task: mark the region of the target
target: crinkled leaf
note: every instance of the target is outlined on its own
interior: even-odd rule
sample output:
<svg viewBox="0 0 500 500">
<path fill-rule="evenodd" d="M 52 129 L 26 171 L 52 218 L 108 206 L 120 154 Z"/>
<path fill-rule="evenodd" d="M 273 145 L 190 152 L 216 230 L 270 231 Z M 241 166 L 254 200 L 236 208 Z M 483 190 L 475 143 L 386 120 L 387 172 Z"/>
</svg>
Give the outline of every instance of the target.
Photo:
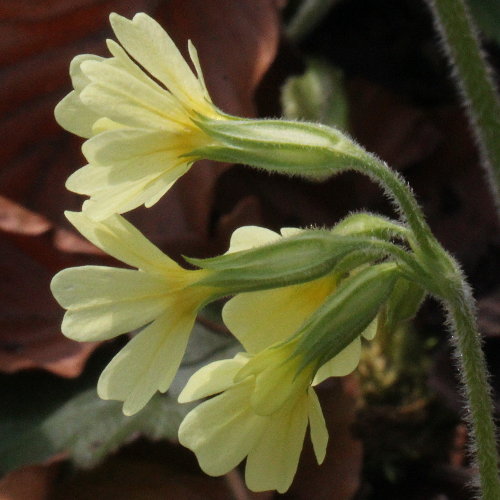
<svg viewBox="0 0 500 500">
<path fill-rule="evenodd" d="M 66 453 L 77 467 L 90 468 L 98 464 L 109 454 L 136 437 L 142 435 L 154 440 L 176 438 L 178 426 L 186 413 L 191 409 L 193 405 L 177 403 L 177 397 L 191 375 L 204 365 L 216 360 L 230 358 L 242 349 L 233 338 L 223 334 L 217 334 L 199 324 L 194 328 L 187 354 L 169 393 L 165 395 L 156 394 L 142 410 L 130 418 L 122 414 L 122 402 L 101 400 L 96 394 L 95 379 L 102 366 L 95 368 L 91 366 L 78 380 L 61 380 L 47 374 L 29 373 L 0 377 L 0 398 L 5 408 L 0 415 L 0 473 L 28 464 L 43 461 L 61 452 Z"/>
<path fill-rule="evenodd" d="M 174 438 L 179 424 L 187 410 L 179 405 L 170 395 L 156 395 L 143 411 L 132 417 L 123 416 L 120 402 L 100 400 L 94 388 L 79 393 L 49 414 L 37 419 L 36 413 L 15 422 L 4 417 L 0 423 L 9 439 L 3 439 L 0 448 L 0 467 L 4 470 L 9 470 L 28 463 L 43 461 L 60 452 L 65 452 L 77 466 L 87 468 L 95 466 L 109 454 L 134 437 L 142 434 L 153 439 Z"/>
</svg>

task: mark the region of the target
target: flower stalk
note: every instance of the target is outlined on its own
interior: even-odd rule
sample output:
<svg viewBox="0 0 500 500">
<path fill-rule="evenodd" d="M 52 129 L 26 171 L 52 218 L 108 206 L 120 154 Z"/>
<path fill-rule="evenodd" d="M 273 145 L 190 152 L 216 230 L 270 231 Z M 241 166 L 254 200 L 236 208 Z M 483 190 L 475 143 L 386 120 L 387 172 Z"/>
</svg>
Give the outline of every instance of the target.
<svg viewBox="0 0 500 500">
<path fill-rule="evenodd" d="M 476 463 L 479 471 L 480 487 L 483 500 L 495 500 L 500 498 L 500 483 L 498 469 L 499 458 L 497 450 L 497 445 L 495 425 L 492 417 L 494 409 L 491 394 L 485 357 L 481 345 L 481 337 L 476 325 L 474 301 L 468 286 L 463 279 L 461 289 L 451 291 L 450 295 L 443 302 L 446 308 L 449 322 L 456 349 L 456 358 L 460 367 L 459 371 L 465 392 L 466 407 L 470 411 L 466 412 L 472 436 L 470 446 L 471 455 L 475 457 Z"/>
<path fill-rule="evenodd" d="M 410 189 L 402 180 L 399 175 L 374 157 L 366 166 L 366 170 L 355 168 L 377 180 L 392 197 L 405 218 L 412 231 L 417 245 L 412 245 L 412 238 L 407 238 L 417 257 L 420 273 L 413 275 L 426 290 L 442 302 L 448 313 L 448 318 L 456 348 L 456 356 L 466 397 L 466 404 L 471 432 L 471 454 L 476 457 L 480 480 L 480 489 L 483 500 L 495 500 L 500 498 L 500 481 L 498 473 L 499 461 L 490 386 L 488 380 L 488 372 L 475 319 L 473 298 L 470 290 L 453 258 L 445 251 L 432 234 Z"/>
<path fill-rule="evenodd" d="M 443 303 L 447 312 L 456 349 L 456 358 L 460 368 L 461 380 L 464 387 L 468 419 L 471 429 L 471 454 L 476 457 L 480 481 L 480 488 L 483 500 L 497 500 L 500 496 L 500 481 L 498 473 L 499 461 L 490 386 L 488 380 L 488 372 L 475 319 L 473 298 L 470 290 L 461 273 L 457 264 L 436 240 L 425 220 L 422 212 L 411 191 L 398 174 L 373 156 L 371 161 L 366 163 L 365 169 L 354 169 L 375 179 L 392 198 L 406 220 L 413 234 L 408 240 L 414 251 L 418 262 L 420 273 L 414 275 L 425 289 Z"/>
</svg>

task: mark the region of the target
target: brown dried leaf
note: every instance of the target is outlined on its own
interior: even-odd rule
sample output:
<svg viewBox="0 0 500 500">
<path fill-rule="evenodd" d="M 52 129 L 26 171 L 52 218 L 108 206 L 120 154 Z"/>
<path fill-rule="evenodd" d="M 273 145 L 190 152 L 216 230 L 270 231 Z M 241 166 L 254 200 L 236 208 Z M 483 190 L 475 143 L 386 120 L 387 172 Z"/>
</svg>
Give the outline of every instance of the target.
<svg viewBox="0 0 500 500">
<path fill-rule="evenodd" d="M 234 497 L 225 478 L 213 478 L 200 474 L 193 458 L 187 450 L 165 442 L 156 444 L 139 441 L 124 449 L 93 470 L 81 470 L 69 477 L 64 478 L 55 485 L 51 500 L 87 500 L 93 498 L 103 500 L 119 499 L 154 500 L 174 499 L 197 500 L 223 500 Z"/>
<path fill-rule="evenodd" d="M 403 169 L 427 158 L 435 149 L 440 138 L 440 132 L 429 116 L 425 111 L 414 106 L 382 87 L 360 78 L 351 78 L 347 83 L 350 105 L 349 109 L 353 135 L 367 150 L 376 154 L 394 168 Z"/>
<path fill-rule="evenodd" d="M 9 473 L 0 480 L 0 500 L 49 500 L 53 482 L 56 476 L 58 469 L 58 463 L 52 463 L 50 464 L 26 466 Z"/>
<path fill-rule="evenodd" d="M 79 374 L 86 358 L 95 347 L 96 343 L 80 344 L 65 338 L 59 332 L 61 310 L 50 294 L 49 287 L 50 280 L 54 272 L 69 264 L 69 259 L 54 248 L 52 240 L 52 224 L 46 219 L 0 196 L 0 274 L 2 278 L 0 285 L 0 370 L 7 372 L 14 372 L 20 369 L 39 367 L 46 369 L 63 376 L 75 376 Z"/>
</svg>

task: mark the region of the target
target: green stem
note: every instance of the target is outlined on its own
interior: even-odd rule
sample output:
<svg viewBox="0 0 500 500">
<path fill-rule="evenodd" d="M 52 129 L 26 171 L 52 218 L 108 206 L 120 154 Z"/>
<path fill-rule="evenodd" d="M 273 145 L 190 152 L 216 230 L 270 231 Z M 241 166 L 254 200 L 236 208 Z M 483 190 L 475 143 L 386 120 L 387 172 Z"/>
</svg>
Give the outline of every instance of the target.
<svg viewBox="0 0 500 500">
<path fill-rule="evenodd" d="M 500 482 L 498 472 L 498 457 L 495 427 L 493 419 L 493 406 L 484 355 L 481 346 L 481 338 L 475 320 L 474 301 L 468 286 L 464 281 L 460 290 L 452 290 L 449 298 L 444 300 L 457 352 L 456 357 L 459 367 L 469 411 L 468 415 L 471 432 L 471 451 L 475 455 L 479 472 L 483 500 L 500 500 Z"/>
<path fill-rule="evenodd" d="M 500 500 L 500 481 L 498 475 L 498 460 L 495 429 L 493 418 L 493 406 L 491 398 L 486 366 L 479 333 L 475 322 L 474 307 L 474 299 L 457 265 L 434 238 L 409 187 L 400 176 L 381 161 L 374 157 L 364 167 L 356 168 L 359 172 L 367 174 L 381 184 L 397 205 L 414 234 L 418 247 L 413 249 L 420 257 L 419 262 L 427 272 L 428 276 L 425 280 L 430 287 L 432 292 L 442 299 L 448 312 L 449 321 L 455 342 L 462 381 L 465 392 L 471 429 L 472 449 L 477 459 L 483 500 Z"/>
<path fill-rule="evenodd" d="M 403 217 L 413 233 L 416 242 L 423 250 L 431 251 L 434 246 L 435 241 L 434 237 L 414 196 L 411 189 L 404 179 L 396 172 L 391 169 L 382 161 L 372 155 L 366 154 L 366 160 L 364 164 L 359 166 L 354 166 L 353 169 L 363 174 L 367 175 L 380 185 L 386 194 L 390 197 L 397 209 Z"/>
<path fill-rule="evenodd" d="M 473 129 L 480 153 L 482 165 L 486 172 L 490 188 L 498 210 L 500 210 L 500 101 L 492 78 L 490 69 L 481 50 L 476 30 L 473 24 L 464 0 L 426 0 L 433 14 L 435 25 L 452 66 L 457 85 L 462 95 L 464 106 Z"/>
</svg>

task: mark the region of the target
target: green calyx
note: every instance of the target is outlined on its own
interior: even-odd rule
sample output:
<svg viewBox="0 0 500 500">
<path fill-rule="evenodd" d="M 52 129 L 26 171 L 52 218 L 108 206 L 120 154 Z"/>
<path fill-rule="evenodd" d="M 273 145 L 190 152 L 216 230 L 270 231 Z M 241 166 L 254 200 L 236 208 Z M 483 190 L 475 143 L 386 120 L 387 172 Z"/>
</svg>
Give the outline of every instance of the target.
<svg viewBox="0 0 500 500">
<path fill-rule="evenodd" d="M 329 231 L 312 230 L 260 247 L 222 255 L 214 258 L 202 259 L 185 258 L 188 262 L 200 268 L 214 271 L 198 284 L 222 288 L 226 294 L 236 293 L 280 287 L 312 280 L 324 275 L 330 272 L 339 258 L 353 248 L 354 242 L 346 242 L 342 245 L 342 238 L 335 237 Z"/>
<path fill-rule="evenodd" d="M 261 247 L 222 255 L 217 257 L 205 259 L 185 258 L 188 262 L 200 268 L 213 271 L 196 284 L 220 288 L 223 295 L 275 288 L 311 281 L 332 272 L 338 273 L 336 266 L 343 263 L 352 255 L 352 263 L 348 268 L 358 267 L 359 263 L 369 263 L 386 257 L 391 252 L 387 251 L 396 246 L 369 236 L 345 236 L 322 230 L 306 230 L 301 233 Z M 345 272 L 345 265 L 340 271 Z"/>
<path fill-rule="evenodd" d="M 367 267 L 345 279 L 319 309 L 307 320 L 296 334 L 300 339 L 293 355 L 301 358 L 300 370 L 311 364 L 319 367 L 331 359 L 340 352 L 365 330 L 375 317 L 392 292 L 395 283 L 400 274 L 397 263 L 384 263 Z"/>
<path fill-rule="evenodd" d="M 396 330 L 398 326 L 414 318 L 418 311 L 426 295 L 425 290 L 418 284 L 400 277 L 395 284 L 389 298 L 383 308 L 383 319 L 380 326 L 390 333 Z"/>
<path fill-rule="evenodd" d="M 245 164 L 270 171 L 320 180 L 356 165 L 361 166 L 366 162 L 367 153 L 350 138 L 337 129 L 313 123 L 278 120 L 213 120 L 200 117 L 195 123 L 208 135 L 214 139 L 214 144 L 192 151 L 190 155 L 219 161 Z"/>
</svg>

